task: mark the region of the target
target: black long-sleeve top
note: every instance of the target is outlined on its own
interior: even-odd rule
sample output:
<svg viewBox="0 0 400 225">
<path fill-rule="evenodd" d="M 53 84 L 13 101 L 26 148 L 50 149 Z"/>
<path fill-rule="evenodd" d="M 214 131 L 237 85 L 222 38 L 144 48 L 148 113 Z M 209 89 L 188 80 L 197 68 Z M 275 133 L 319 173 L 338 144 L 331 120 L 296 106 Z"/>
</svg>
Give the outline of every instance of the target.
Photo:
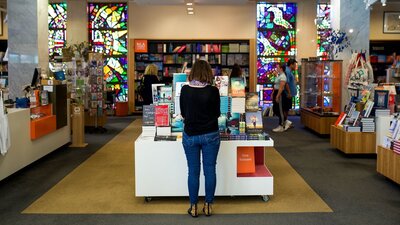
<svg viewBox="0 0 400 225">
<path fill-rule="evenodd" d="M 144 75 L 144 79 L 143 80 L 145 88 L 143 98 L 143 105 L 149 105 L 153 103 L 152 90 L 152 84 L 160 83 L 156 75 Z"/>
<path fill-rule="evenodd" d="M 181 114 L 184 119 L 184 132 L 190 136 L 204 134 L 212 132 L 218 131 L 218 118 L 220 115 L 220 97 L 218 88 L 210 85 L 203 87 L 193 87 L 186 85 L 181 88 L 180 103 Z"/>
</svg>

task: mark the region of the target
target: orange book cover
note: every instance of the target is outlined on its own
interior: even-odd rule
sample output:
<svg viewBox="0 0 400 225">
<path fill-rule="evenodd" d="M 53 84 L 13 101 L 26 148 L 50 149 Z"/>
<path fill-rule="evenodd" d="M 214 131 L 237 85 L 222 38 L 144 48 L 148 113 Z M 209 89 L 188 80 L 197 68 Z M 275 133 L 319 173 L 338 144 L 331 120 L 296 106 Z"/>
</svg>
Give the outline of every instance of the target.
<svg viewBox="0 0 400 225">
<path fill-rule="evenodd" d="M 148 45 L 147 40 L 135 40 L 134 43 L 134 51 L 137 53 L 147 53 L 148 51 Z"/>
<path fill-rule="evenodd" d="M 237 173 L 255 173 L 255 162 L 254 147 L 238 147 L 237 150 Z"/>
<path fill-rule="evenodd" d="M 341 125 L 343 122 L 347 114 L 343 112 L 339 115 L 339 116 L 335 123 L 335 126 Z"/>
</svg>

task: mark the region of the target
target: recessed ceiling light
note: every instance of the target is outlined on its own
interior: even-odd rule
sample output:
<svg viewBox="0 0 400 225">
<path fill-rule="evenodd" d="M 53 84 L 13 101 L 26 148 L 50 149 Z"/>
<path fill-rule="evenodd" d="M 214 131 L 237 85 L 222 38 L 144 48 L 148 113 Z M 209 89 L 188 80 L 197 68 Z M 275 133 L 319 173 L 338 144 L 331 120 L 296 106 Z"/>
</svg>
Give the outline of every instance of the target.
<svg viewBox="0 0 400 225">
<path fill-rule="evenodd" d="M 194 15 L 194 11 L 188 11 L 188 15 Z"/>
<path fill-rule="evenodd" d="M 192 6 L 194 4 L 191 2 L 186 3 L 187 6 Z"/>
<path fill-rule="evenodd" d="M 189 11 L 193 11 L 195 9 L 192 7 L 188 7 L 187 10 Z"/>
</svg>

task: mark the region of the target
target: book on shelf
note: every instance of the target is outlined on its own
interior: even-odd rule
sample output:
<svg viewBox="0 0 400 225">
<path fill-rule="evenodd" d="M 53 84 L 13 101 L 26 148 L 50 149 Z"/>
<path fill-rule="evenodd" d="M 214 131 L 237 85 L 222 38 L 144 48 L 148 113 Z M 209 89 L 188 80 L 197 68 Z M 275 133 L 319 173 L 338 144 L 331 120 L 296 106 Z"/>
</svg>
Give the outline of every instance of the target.
<svg viewBox="0 0 400 225">
<path fill-rule="evenodd" d="M 342 124 L 347 115 L 345 112 L 341 112 L 341 113 L 337 119 L 335 123 L 335 126 L 343 125 Z"/>
<path fill-rule="evenodd" d="M 230 76 L 231 70 L 232 69 L 226 68 L 222 68 L 221 71 L 221 75 L 224 76 Z"/>
<path fill-rule="evenodd" d="M 249 92 L 247 93 L 246 94 L 245 107 L 245 111 L 258 111 L 259 107 L 258 106 L 258 93 L 256 92 Z"/>
<path fill-rule="evenodd" d="M 158 103 L 159 102 L 172 102 L 173 98 L 172 90 L 172 86 L 160 86 L 159 99 Z"/>
<path fill-rule="evenodd" d="M 239 52 L 244 53 L 248 53 L 249 51 L 249 45 L 246 43 L 241 43 L 239 47 Z"/>
<path fill-rule="evenodd" d="M 263 131 L 262 115 L 261 111 L 258 111 L 254 112 L 247 112 L 245 113 L 246 117 L 246 129 L 248 133 L 259 133 Z"/>
<path fill-rule="evenodd" d="M 230 52 L 229 45 L 227 44 L 222 44 L 221 48 L 221 52 L 224 53 L 229 53 Z"/>
<path fill-rule="evenodd" d="M 229 130 L 230 134 L 239 134 L 239 123 L 241 115 L 240 113 L 230 113 L 227 118 L 227 129 Z"/>
<path fill-rule="evenodd" d="M 154 126 L 155 124 L 155 105 L 143 105 L 143 125 L 146 126 Z"/>
<path fill-rule="evenodd" d="M 228 96 L 229 84 L 229 77 L 227 76 L 215 76 L 214 79 L 215 85 L 219 90 L 220 96 Z"/>
<path fill-rule="evenodd" d="M 244 98 L 238 97 L 234 97 L 236 98 L 231 98 L 231 112 L 236 113 L 245 113 L 245 109 L 246 99 Z"/>
<path fill-rule="evenodd" d="M 218 123 L 219 131 L 221 132 L 225 132 L 227 128 L 227 117 L 225 113 L 223 114 L 221 113 L 220 117 L 218 119 Z"/>
<path fill-rule="evenodd" d="M 376 88 L 374 95 L 374 104 L 376 108 L 386 109 L 388 108 L 389 100 L 389 91 L 387 90 L 377 90 Z"/>
<path fill-rule="evenodd" d="M 359 120 L 360 112 L 355 110 L 351 115 L 350 120 L 350 124 L 351 122 L 353 126 L 356 126 L 359 122 Z"/>
<path fill-rule="evenodd" d="M 229 52 L 232 53 L 239 53 L 240 47 L 239 48 L 239 43 L 229 43 Z"/>
<path fill-rule="evenodd" d="M 228 113 L 230 110 L 230 97 L 226 96 L 220 96 L 220 108 L 221 114 L 226 113 Z"/>
<path fill-rule="evenodd" d="M 232 97 L 245 97 L 245 82 L 244 78 L 238 77 L 233 77 L 235 78 L 231 78 L 231 93 Z"/>
<path fill-rule="evenodd" d="M 156 105 L 155 108 L 155 124 L 157 127 L 162 126 L 169 126 L 170 124 L 170 112 L 169 105 Z"/>
<path fill-rule="evenodd" d="M 153 103 L 158 103 L 160 98 L 160 88 L 161 86 L 165 86 L 165 84 L 152 84 L 152 89 Z"/>
<path fill-rule="evenodd" d="M 373 108 L 374 104 L 374 102 L 370 100 L 367 100 L 364 106 L 364 108 L 362 112 L 361 113 L 362 117 L 366 118 L 367 116 L 368 118 Z"/>
<path fill-rule="evenodd" d="M 227 55 L 227 65 L 229 66 L 233 66 L 235 63 L 235 55 L 231 54 L 232 55 Z"/>
</svg>

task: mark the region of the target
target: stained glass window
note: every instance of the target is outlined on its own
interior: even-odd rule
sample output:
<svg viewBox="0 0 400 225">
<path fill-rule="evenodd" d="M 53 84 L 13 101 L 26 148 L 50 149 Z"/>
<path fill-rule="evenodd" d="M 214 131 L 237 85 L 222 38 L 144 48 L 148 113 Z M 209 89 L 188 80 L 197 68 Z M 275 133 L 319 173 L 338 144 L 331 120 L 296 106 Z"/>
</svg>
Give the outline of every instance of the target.
<svg viewBox="0 0 400 225">
<path fill-rule="evenodd" d="M 274 77 L 272 73 L 275 68 L 277 63 L 282 63 L 287 62 L 288 59 L 295 57 L 297 53 L 296 40 L 296 27 L 297 5 L 296 3 L 275 3 L 257 2 L 257 53 L 258 57 L 257 64 L 257 90 L 259 94 L 259 106 L 270 105 L 272 102 L 271 95 L 273 88 Z"/>
<path fill-rule="evenodd" d="M 331 8 L 330 4 L 324 3 L 319 3 L 317 6 L 317 18 L 316 22 L 317 28 L 317 56 L 321 56 L 324 59 L 326 59 L 329 51 L 329 44 L 327 40 L 331 32 L 331 20 L 330 15 Z"/>
<path fill-rule="evenodd" d="M 128 101 L 127 69 L 127 22 L 128 18 L 127 13 L 127 3 L 88 3 L 89 38 L 92 50 L 93 51 L 103 53 L 105 57 L 104 78 L 107 83 L 107 88 L 115 91 L 116 95 L 117 101 Z"/>
<path fill-rule="evenodd" d="M 48 6 L 48 19 L 49 33 L 48 37 L 49 55 L 51 59 L 54 55 L 55 52 L 59 55 L 62 55 L 62 48 L 64 48 L 66 43 L 66 35 L 67 13 L 67 3 L 49 3 Z"/>
</svg>

